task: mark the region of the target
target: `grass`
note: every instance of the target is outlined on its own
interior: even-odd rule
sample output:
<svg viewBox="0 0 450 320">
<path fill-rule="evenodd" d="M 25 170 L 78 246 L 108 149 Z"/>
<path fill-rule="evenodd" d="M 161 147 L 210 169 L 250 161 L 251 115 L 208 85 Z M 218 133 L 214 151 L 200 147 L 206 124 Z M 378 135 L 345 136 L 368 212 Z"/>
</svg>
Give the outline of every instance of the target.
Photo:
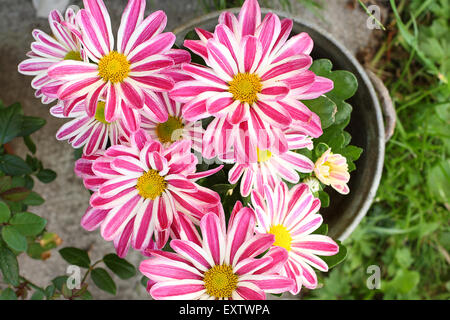
<svg viewBox="0 0 450 320">
<path fill-rule="evenodd" d="M 386 146 L 386 157 L 382 180 L 375 200 L 367 216 L 345 243 L 349 252 L 347 260 L 332 270 L 323 280 L 323 288 L 308 292 L 305 297 L 315 299 L 450 299 L 450 256 L 448 252 L 450 245 L 450 194 L 450 101 L 450 87 L 448 81 L 450 69 L 449 3 L 445 0 L 426 0 L 396 1 L 390 0 L 389 17 L 379 48 L 367 66 L 383 79 L 395 104 L 397 115 L 397 126 L 393 136 Z M 380 267 L 380 289 L 368 289 L 367 282 L 371 275 L 366 269 L 372 265 Z M 220 1 L 225 8 L 237 5 L 232 1 Z M 307 5 L 315 1 L 307 0 Z"/>
<path fill-rule="evenodd" d="M 386 146 L 386 157 L 383 177 L 375 201 L 366 217 L 346 242 L 350 253 L 346 262 L 332 270 L 324 282 L 324 287 L 311 293 L 312 297 L 322 299 L 448 299 L 450 286 L 449 270 L 450 258 L 447 250 L 450 246 L 449 210 L 450 170 L 449 160 L 450 134 L 449 129 L 450 113 L 448 74 L 448 47 L 450 43 L 448 33 L 448 4 L 444 1 L 427 1 L 427 7 L 420 1 L 400 1 L 398 7 L 391 1 L 391 18 L 385 38 L 370 64 L 371 69 L 377 72 L 383 79 L 395 103 L 397 115 L 397 127 L 393 137 Z M 369 290 L 366 285 L 368 277 L 367 268 L 373 264 L 381 268 L 381 289 Z"/>
</svg>

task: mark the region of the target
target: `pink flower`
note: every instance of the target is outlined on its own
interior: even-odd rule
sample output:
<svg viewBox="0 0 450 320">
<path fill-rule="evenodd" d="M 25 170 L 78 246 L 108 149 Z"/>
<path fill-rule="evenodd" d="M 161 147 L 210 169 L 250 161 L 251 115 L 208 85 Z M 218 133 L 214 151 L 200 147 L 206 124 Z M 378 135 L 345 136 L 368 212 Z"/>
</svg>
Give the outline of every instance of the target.
<svg viewBox="0 0 450 320">
<path fill-rule="evenodd" d="M 104 150 L 98 150 L 95 154 L 89 155 L 83 154 L 81 158 L 76 161 L 74 171 L 76 175 L 82 179 L 85 187 L 89 190 L 93 191 L 97 191 L 101 185 L 107 181 L 106 178 L 97 177 L 92 168 L 95 161 L 104 154 Z"/>
<path fill-rule="evenodd" d="M 54 10 L 50 13 L 48 18 L 52 34 L 51 36 L 38 29 L 33 30 L 32 35 L 36 41 L 31 44 L 31 51 L 26 55 L 30 58 L 19 64 L 18 70 L 21 74 L 35 76 L 31 83 L 32 87 L 36 90 L 35 94 L 37 98 L 41 98 L 42 103 L 47 104 L 55 101 L 57 97 L 56 93 L 63 82 L 55 79 L 51 79 L 48 74 L 48 69 L 59 62 L 66 60 L 83 61 L 87 60 L 86 54 L 80 42 L 67 26 L 69 25 L 75 29 L 75 12 L 70 8 L 66 11 L 64 19 L 59 11 Z"/>
<path fill-rule="evenodd" d="M 314 172 L 316 176 L 322 183 L 326 185 L 330 185 L 337 191 L 342 194 L 348 194 L 350 190 L 347 185 L 350 178 L 350 175 L 348 171 L 348 167 L 346 158 L 339 154 L 333 154 L 329 148 L 315 163 Z"/>
<path fill-rule="evenodd" d="M 209 299 L 222 300 L 226 299 L 241 300 L 258 300 L 265 299 L 265 293 L 280 293 L 290 290 L 293 285 L 293 281 L 286 277 L 280 276 L 277 272 L 287 259 L 287 254 L 284 249 L 272 251 L 261 258 L 255 258 L 269 249 L 274 240 L 273 235 L 254 235 L 255 220 L 253 211 L 247 207 L 233 212 L 227 231 L 225 231 L 225 221 L 212 212 L 203 217 L 200 223 L 201 234 L 203 239 L 196 240 L 195 236 L 191 240 L 183 239 L 171 240 L 170 245 L 176 253 L 157 251 L 151 251 L 151 258 L 142 262 L 139 270 L 150 279 L 148 290 L 154 299 L 188 299 L 192 300 L 203 299 Z"/>
<path fill-rule="evenodd" d="M 89 116 L 86 112 L 85 106 L 80 103 L 70 110 L 68 117 L 64 116 L 64 108 L 62 102 L 51 108 L 49 113 L 58 118 L 75 118 L 62 126 L 57 132 L 56 137 L 59 140 L 67 140 L 75 148 L 79 148 L 84 146 L 83 153 L 90 156 L 100 150 L 105 150 L 109 141 L 110 145 L 118 145 L 120 136 L 124 135 L 126 130 L 121 120 L 117 120 L 109 123 L 105 120 L 104 113 L 105 102 L 99 101 L 97 105 L 95 116 Z"/>
<path fill-rule="evenodd" d="M 320 200 L 313 197 L 306 184 L 300 184 L 289 190 L 284 182 L 280 182 L 274 190 L 266 186 L 264 196 L 256 191 L 252 191 L 252 202 L 257 218 L 257 232 L 264 234 L 271 234 L 275 236 L 275 241 L 271 250 L 281 247 L 288 251 L 288 259 L 279 273 L 295 280 L 295 285 L 291 291 L 292 294 L 298 294 L 302 286 L 312 289 L 317 288 L 317 276 L 312 267 L 324 272 L 328 271 L 328 265 L 317 255 L 326 256 L 338 254 L 339 247 L 330 237 L 312 233 L 319 228 L 323 221 L 322 215 L 316 213 L 320 208 Z"/>
<path fill-rule="evenodd" d="M 202 152 L 202 140 L 204 131 L 200 121 L 190 121 L 185 119 L 182 115 L 182 104 L 171 99 L 167 93 L 156 93 L 153 100 L 159 106 L 153 109 L 158 109 L 162 112 L 159 114 L 154 114 L 150 108 L 144 107 L 141 113 L 141 128 L 147 131 L 153 140 L 159 140 L 165 147 L 169 146 L 174 142 L 184 139 L 192 141 L 192 148 L 197 151 Z"/>
<path fill-rule="evenodd" d="M 157 247 L 162 248 L 167 242 L 174 217 L 179 212 L 186 215 L 191 220 L 198 223 L 202 216 L 218 205 L 220 198 L 216 193 L 195 183 L 196 180 L 213 174 L 220 170 L 221 166 L 212 170 L 196 173 L 197 158 L 191 152 L 191 142 L 185 140 L 173 143 L 169 148 L 164 149 L 160 143 L 153 140 L 141 130 L 132 135 L 130 145 L 116 145 L 109 148 L 101 155 L 93 159 L 81 159 L 77 164 L 77 170 L 84 179 L 90 182 L 88 186 L 95 191 L 90 200 L 90 206 L 82 220 L 82 226 L 90 231 L 100 227 L 102 237 L 108 241 L 114 240 L 118 244 L 125 247 L 116 247 L 118 252 L 126 253 L 129 243 L 137 250 L 143 250 L 153 243 L 153 236 Z"/>
<path fill-rule="evenodd" d="M 264 195 L 264 186 L 268 186 L 273 189 L 283 179 L 291 183 L 297 184 L 300 179 L 298 172 L 305 173 L 309 173 L 313 171 L 314 167 L 314 163 L 307 157 L 290 150 L 305 148 L 312 149 L 312 143 L 311 138 L 306 136 L 297 134 L 293 135 L 288 132 L 288 151 L 280 154 L 273 153 L 269 150 L 261 150 L 257 149 L 257 161 L 248 163 L 235 163 L 229 172 L 229 183 L 236 184 L 241 177 L 240 188 L 240 192 L 243 197 L 247 197 L 252 190 L 256 190 Z"/>
<path fill-rule="evenodd" d="M 261 22 L 261 13 L 257 0 L 246 0 L 237 19 L 233 14 L 227 12 L 220 15 L 219 24 L 213 33 L 200 29 L 196 30 L 201 40 L 186 41 L 185 46 L 202 56 L 208 67 L 191 64 L 183 64 L 182 69 L 195 79 L 176 83 L 170 97 L 185 104 L 183 114 L 186 119 L 195 120 L 213 116 L 214 120 L 209 124 L 204 137 L 204 157 L 209 158 L 224 154 L 232 149 L 251 158 L 255 156 L 257 147 L 262 150 L 271 149 L 286 145 L 283 130 L 289 127 L 314 137 L 322 135 L 320 118 L 298 100 L 315 98 L 332 89 L 333 85 L 330 80 L 316 76 L 309 70 L 312 60 L 309 54 L 312 49 L 312 40 L 305 32 L 288 40 L 292 27 L 292 21 L 287 19 L 282 21 L 275 14 L 269 13 Z M 280 148 L 280 152 L 287 151 Z"/>
<path fill-rule="evenodd" d="M 139 113 L 147 99 L 152 99 L 148 92 L 163 92 L 173 89 L 174 81 L 165 72 L 177 63 L 190 61 L 189 56 L 182 50 L 171 50 L 175 40 L 174 33 L 161 33 L 166 25 L 166 15 L 161 11 L 154 12 L 144 20 L 145 0 L 130 0 L 123 13 L 117 37 L 117 50 L 114 50 L 114 38 L 112 34 L 110 17 L 102 0 L 84 0 L 85 9 L 79 11 L 76 17 L 80 32 L 73 30 L 81 40 L 91 62 L 64 61 L 50 67 L 49 72 L 51 78 L 65 82 L 57 91 L 58 99 L 63 100 L 83 99 L 89 115 L 94 116 L 98 100 L 104 97 L 105 101 L 105 118 L 109 123 L 121 117 L 132 132 L 139 128 Z"/>
</svg>

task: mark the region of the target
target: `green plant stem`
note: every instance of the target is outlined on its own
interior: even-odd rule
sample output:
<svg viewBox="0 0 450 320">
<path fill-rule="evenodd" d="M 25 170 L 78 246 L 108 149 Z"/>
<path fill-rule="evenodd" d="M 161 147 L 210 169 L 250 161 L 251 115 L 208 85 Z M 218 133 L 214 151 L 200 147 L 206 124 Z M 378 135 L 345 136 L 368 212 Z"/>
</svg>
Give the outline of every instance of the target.
<svg viewBox="0 0 450 320">
<path fill-rule="evenodd" d="M 81 282 L 81 284 L 82 286 L 85 282 L 87 278 L 90 273 L 94 268 L 97 265 L 102 262 L 103 262 L 103 259 L 101 259 L 97 261 L 92 265 L 90 266 L 83 278 Z"/>
</svg>

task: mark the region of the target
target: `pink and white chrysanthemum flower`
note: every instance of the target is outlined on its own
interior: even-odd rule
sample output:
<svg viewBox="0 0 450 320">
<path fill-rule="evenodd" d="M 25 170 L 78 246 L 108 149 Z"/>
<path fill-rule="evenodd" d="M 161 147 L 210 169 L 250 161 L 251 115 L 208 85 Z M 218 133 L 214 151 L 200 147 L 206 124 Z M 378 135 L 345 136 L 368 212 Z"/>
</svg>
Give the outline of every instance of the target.
<svg viewBox="0 0 450 320">
<path fill-rule="evenodd" d="M 148 291 L 154 299 L 175 300 L 185 299 L 194 300 L 202 299 L 217 300 L 262 300 L 266 298 L 266 293 L 282 293 L 292 289 L 293 281 L 288 278 L 277 273 L 287 259 L 287 251 L 281 248 L 272 251 L 261 258 L 255 258 L 268 250 L 274 241 L 273 235 L 254 235 L 255 221 L 254 211 L 249 208 L 243 208 L 234 212 L 229 222 L 228 231 L 225 230 L 225 221 L 221 219 L 214 213 L 209 213 L 202 218 L 200 225 L 202 239 L 194 235 L 190 239 L 176 239 L 171 241 L 170 245 L 175 253 L 160 251 L 151 251 L 150 259 L 143 261 L 140 266 L 140 271 L 149 278 Z"/>
<path fill-rule="evenodd" d="M 100 227 L 102 237 L 108 241 L 121 239 L 118 243 L 126 246 L 130 244 L 137 250 L 143 250 L 151 244 L 153 237 L 157 247 L 162 248 L 168 239 L 173 218 L 177 211 L 184 213 L 193 221 L 198 223 L 201 217 L 220 202 L 220 196 L 213 191 L 196 184 L 196 180 L 213 174 L 220 170 L 223 166 L 204 172 L 196 172 L 197 159 L 191 152 L 191 142 L 186 140 L 176 142 L 167 148 L 163 148 L 160 142 L 152 140 L 144 131 L 140 130 L 131 137 L 129 145 L 116 145 L 109 148 L 92 163 L 91 170 L 95 177 L 106 180 L 99 186 L 92 182 L 92 187 L 98 190 L 91 196 L 90 206 L 82 220 L 82 226 L 90 231 Z M 116 248 L 118 252 L 126 252 L 126 248 Z M 87 172 L 85 177 L 89 177 L 89 168 L 84 168 Z"/>
<path fill-rule="evenodd" d="M 65 100 L 83 99 L 89 115 L 94 115 L 99 97 L 105 96 L 105 118 L 109 123 L 121 117 L 132 132 L 139 128 L 139 114 L 138 110 L 142 108 L 147 98 L 151 100 L 151 93 L 172 90 L 174 83 L 173 79 L 163 72 L 175 65 L 175 60 L 186 61 L 186 54 L 181 50 L 171 50 L 176 38 L 173 33 L 162 33 L 167 21 L 165 13 L 161 11 L 154 12 L 144 20 L 145 0 L 130 0 L 123 12 L 117 38 L 117 50 L 114 49 L 114 38 L 112 34 L 110 16 L 102 0 L 84 0 L 84 8 L 77 13 L 76 20 L 81 32 L 74 31 L 80 39 L 91 62 L 63 61 L 51 67 L 49 71 L 50 77 L 66 82 L 58 91 L 58 99 Z"/>
<path fill-rule="evenodd" d="M 252 191 L 252 202 L 257 218 L 257 232 L 264 234 L 271 234 L 275 236 L 275 241 L 272 249 L 281 247 L 287 250 L 289 256 L 280 273 L 287 276 L 295 281 L 295 286 L 290 292 L 297 295 L 303 286 L 311 290 L 317 287 L 317 275 L 312 267 L 324 272 L 328 271 L 328 266 L 319 256 L 330 256 L 338 253 L 339 247 L 330 237 L 312 233 L 320 227 L 323 221 L 322 216 L 317 213 L 320 208 L 320 200 L 314 197 L 306 184 L 300 184 L 289 190 L 285 183 L 281 182 L 273 189 L 266 186 L 264 196 L 256 191 Z"/>
<path fill-rule="evenodd" d="M 104 178 L 97 177 L 97 175 L 93 172 L 92 167 L 95 161 L 104 154 L 104 150 L 98 150 L 95 154 L 89 155 L 83 154 L 82 157 L 75 162 L 74 171 L 77 176 L 81 178 L 86 189 L 90 190 L 94 192 L 98 191 L 100 186 L 108 180 Z"/>
<path fill-rule="evenodd" d="M 158 140 L 166 147 L 170 146 L 173 142 L 185 139 L 186 140 L 191 140 L 193 149 L 199 152 L 202 152 L 202 142 L 204 130 L 200 121 L 187 121 L 182 115 L 182 104 L 171 99 L 167 93 L 156 93 L 154 97 L 153 101 L 159 105 L 157 109 L 161 111 L 161 114 L 155 115 L 150 108 L 143 107 L 141 114 L 141 128 L 145 130 L 149 133 L 153 140 Z"/>
<path fill-rule="evenodd" d="M 259 4 L 256 0 L 246 0 L 237 19 L 232 13 L 222 13 L 214 33 L 199 29 L 196 30 L 202 40 L 187 40 L 184 45 L 205 59 L 207 67 L 191 64 L 182 65 L 183 70 L 196 80 L 178 82 L 170 94 L 175 100 L 186 103 L 183 112 L 187 119 L 195 120 L 212 116 L 216 117 L 207 128 L 204 156 L 208 158 L 222 155 L 234 147 L 252 158 L 256 158 L 256 147 L 269 150 L 273 145 L 286 146 L 282 129 L 294 127 L 313 137 L 319 137 L 322 133 L 320 118 L 298 100 L 303 99 L 313 99 L 332 89 L 334 84 L 328 79 L 316 76 L 308 69 L 313 61 L 309 55 L 312 49 L 313 43 L 310 37 L 304 33 L 295 36 L 288 40 L 292 27 L 292 21 L 288 19 L 281 21 L 274 13 L 268 13 L 262 22 Z M 247 150 L 245 144 L 251 145 Z"/>
<path fill-rule="evenodd" d="M 247 197 L 254 189 L 263 194 L 266 185 L 273 189 L 283 179 L 296 185 L 300 179 L 299 173 L 309 173 L 313 171 L 314 167 L 314 163 L 307 157 L 294 151 L 297 149 L 308 148 L 310 151 L 313 147 L 313 143 L 311 137 L 289 132 L 286 134 L 288 141 L 288 151 L 280 154 L 269 150 L 263 150 L 257 149 L 257 161 L 252 163 L 235 163 L 229 172 L 229 183 L 236 184 L 241 177 L 240 188 L 240 192 L 243 197 Z"/>
<path fill-rule="evenodd" d="M 333 188 L 340 193 L 345 195 L 350 192 L 349 188 L 347 184 L 350 179 L 350 175 L 348 171 L 348 167 L 347 160 L 343 155 L 331 153 L 331 148 L 324 152 L 321 156 L 315 163 L 314 172 L 316 177 L 325 185 L 329 185 Z"/>
<path fill-rule="evenodd" d="M 48 69 L 52 66 L 64 60 L 86 61 L 87 57 L 85 52 L 81 45 L 81 43 L 67 25 L 70 25 L 76 29 L 75 22 L 75 12 L 70 8 L 65 11 L 65 16 L 64 18 L 58 10 L 51 11 L 48 18 L 50 27 L 53 35 L 49 35 L 38 29 L 33 30 L 32 34 L 35 41 L 31 45 L 31 51 L 26 55 L 30 58 L 19 64 L 18 70 L 21 74 L 35 76 L 31 83 L 32 88 L 36 90 L 35 95 L 37 98 L 41 98 L 42 103 L 49 104 L 57 99 L 56 93 L 63 82 L 55 79 L 51 79 L 48 74 Z"/>
<path fill-rule="evenodd" d="M 81 103 L 72 108 L 67 117 L 64 114 L 64 108 L 62 100 L 58 104 L 50 109 L 50 113 L 55 117 L 64 119 L 71 118 L 72 120 L 63 125 L 57 132 L 56 137 L 59 140 L 67 140 L 75 148 L 80 148 L 84 146 L 83 150 L 83 154 L 87 155 L 91 155 L 101 150 L 105 150 L 108 144 L 115 145 L 119 143 L 119 138 L 126 133 L 126 129 L 120 119 L 108 124 L 104 117 L 104 111 L 105 101 L 98 101 L 95 116 L 88 116 L 85 106 Z"/>
</svg>

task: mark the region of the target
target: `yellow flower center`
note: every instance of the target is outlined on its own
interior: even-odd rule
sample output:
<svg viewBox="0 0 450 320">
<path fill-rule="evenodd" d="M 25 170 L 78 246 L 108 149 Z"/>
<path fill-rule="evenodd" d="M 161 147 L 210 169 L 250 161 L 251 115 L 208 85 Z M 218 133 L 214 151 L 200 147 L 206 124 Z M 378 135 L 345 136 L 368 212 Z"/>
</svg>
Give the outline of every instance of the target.
<svg viewBox="0 0 450 320">
<path fill-rule="evenodd" d="M 154 200 L 163 193 L 167 186 L 167 183 L 157 170 L 152 169 L 140 176 L 138 179 L 136 188 L 138 189 L 140 195 L 144 198 Z"/>
<path fill-rule="evenodd" d="M 130 64 L 125 55 L 122 54 L 115 51 L 112 51 L 107 55 L 102 58 L 99 62 L 98 67 L 99 71 L 99 75 L 105 82 L 109 81 L 113 83 L 122 82 L 127 77 L 130 70 Z"/>
<path fill-rule="evenodd" d="M 76 51 L 70 51 L 65 55 L 64 60 L 69 60 L 82 61 L 82 58 L 80 52 Z"/>
<path fill-rule="evenodd" d="M 270 228 L 269 233 L 274 235 L 275 237 L 275 241 L 273 245 L 276 246 L 282 247 L 289 251 L 291 250 L 291 246 L 292 238 L 289 232 L 284 225 L 275 225 Z"/>
<path fill-rule="evenodd" d="M 166 122 L 158 124 L 156 128 L 156 133 L 159 139 L 163 143 L 171 143 L 181 139 L 182 138 L 183 128 L 184 126 L 182 122 L 182 119 L 177 117 L 170 116 Z"/>
<path fill-rule="evenodd" d="M 262 88 L 261 80 L 258 75 L 254 74 L 244 73 L 238 73 L 229 84 L 229 90 L 233 95 L 233 100 L 238 100 L 242 102 L 246 102 L 250 105 L 257 101 L 257 94 L 261 92 Z"/>
<path fill-rule="evenodd" d="M 227 265 L 216 265 L 206 272 L 204 276 L 204 281 L 207 292 L 210 296 L 217 298 L 230 298 L 234 290 L 236 289 L 238 280 L 238 276 L 234 274 L 231 266 Z"/>
<path fill-rule="evenodd" d="M 95 117 L 96 120 L 105 124 L 109 124 L 110 123 L 106 121 L 105 116 L 105 102 L 101 101 L 100 100 L 97 104 L 96 112 L 94 117 Z"/>
<path fill-rule="evenodd" d="M 267 161 L 271 158 L 272 154 L 269 150 L 260 150 L 258 147 L 257 149 L 257 161 L 259 162 L 263 162 Z"/>
</svg>

